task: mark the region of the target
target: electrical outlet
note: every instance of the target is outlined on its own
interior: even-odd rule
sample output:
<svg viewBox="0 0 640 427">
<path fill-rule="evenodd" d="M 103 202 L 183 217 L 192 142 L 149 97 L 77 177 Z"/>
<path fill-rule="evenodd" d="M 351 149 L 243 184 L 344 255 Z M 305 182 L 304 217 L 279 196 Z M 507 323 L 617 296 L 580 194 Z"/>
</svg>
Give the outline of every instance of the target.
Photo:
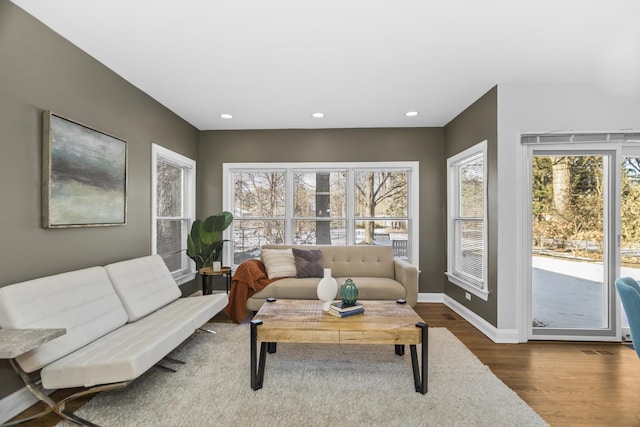
<svg viewBox="0 0 640 427">
<path fill-rule="evenodd" d="M 471 299 L 471 294 L 469 292 L 465 292 L 465 298 L 470 301 Z"/>
</svg>

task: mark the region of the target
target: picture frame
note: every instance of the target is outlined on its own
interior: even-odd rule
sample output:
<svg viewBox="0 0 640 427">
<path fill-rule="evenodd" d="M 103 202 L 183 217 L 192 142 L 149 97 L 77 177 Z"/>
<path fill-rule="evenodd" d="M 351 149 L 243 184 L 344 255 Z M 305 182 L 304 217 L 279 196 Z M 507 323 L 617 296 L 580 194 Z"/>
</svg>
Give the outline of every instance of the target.
<svg viewBox="0 0 640 427">
<path fill-rule="evenodd" d="M 43 111 L 43 155 L 42 226 L 46 228 L 92 227 L 125 225 L 127 220 L 127 183 L 128 179 L 127 150 L 127 141 L 48 111 Z"/>
</svg>

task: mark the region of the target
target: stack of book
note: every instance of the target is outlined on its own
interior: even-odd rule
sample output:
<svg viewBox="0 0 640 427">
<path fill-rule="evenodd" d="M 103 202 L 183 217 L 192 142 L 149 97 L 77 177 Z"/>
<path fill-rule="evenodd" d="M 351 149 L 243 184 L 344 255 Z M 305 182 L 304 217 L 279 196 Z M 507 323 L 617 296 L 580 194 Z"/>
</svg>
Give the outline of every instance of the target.
<svg viewBox="0 0 640 427">
<path fill-rule="evenodd" d="M 341 302 L 335 302 L 330 305 L 329 314 L 333 315 L 340 318 L 358 314 L 363 313 L 364 309 L 363 305 L 359 302 L 357 302 L 353 305 L 347 305 Z"/>
</svg>

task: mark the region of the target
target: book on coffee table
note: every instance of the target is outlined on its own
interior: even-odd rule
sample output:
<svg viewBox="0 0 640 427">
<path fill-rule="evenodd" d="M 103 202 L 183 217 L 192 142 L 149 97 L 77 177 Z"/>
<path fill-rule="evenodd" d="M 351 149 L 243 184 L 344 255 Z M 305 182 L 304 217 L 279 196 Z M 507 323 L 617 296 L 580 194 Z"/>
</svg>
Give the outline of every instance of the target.
<svg viewBox="0 0 640 427">
<path fill-rule="evenodd" d="M 337 311 L 332 308 L 328 309 L 328 313 L 334 316 L 342 318 L 350 316 L 359 314 L 364 313 L 364 309 L 363 307 L 359 307 L 359 308 L 352 310 L 340 312 L 341 311 Z"/>
<path fill-rule="evenodd" d="M 335 302 L 330 305 L 330 308 L 334 309 L 335 311 L 342 312 L 346 312 L 350 311 L 357 310 L 363 307 L 362 303 L 358 302 L 354 304 L 350 305 L 345 304 L 342 302 Z"/>
</svg>

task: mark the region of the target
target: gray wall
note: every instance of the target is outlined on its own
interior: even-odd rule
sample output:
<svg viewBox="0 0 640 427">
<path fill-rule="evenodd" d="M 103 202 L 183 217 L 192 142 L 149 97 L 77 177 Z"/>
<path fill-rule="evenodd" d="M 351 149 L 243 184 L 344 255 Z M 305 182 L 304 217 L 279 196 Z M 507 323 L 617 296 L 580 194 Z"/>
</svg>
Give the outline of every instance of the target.
<svg viewBox="0 0 640 427">
<path fill-rule="evenodd" d="M 237 162 L 321 162 L 390 161 L 419 161 L 420 173 L 420 214 L 419 218 L 420 236 L 420 293 L 443 293 L 444 251 L 443 207 L 445 186 L 444 181 L 443 128 L 377 128 L 373 129 L 276 130 L 236 131 L 201 131 L 198 172 L 199 203 L 198 217 L 204 217 L 222 210 L 222 164 Z"/>
<path fill-rule="evenodd" d="M 196 160 L 198 152 L 198 130 L 187 123 L 10 2 L 2 0 L 0 4 L 0 182 L 2 254 L 0 258 L 0 286 L 48 275 L 150 254 L 151 231 L 150 190 L 151 142 L 157 143 Z M 128 220 L 126 226 L 70 229 L 41 229 L 41 186 L 42 110 L 48 110 L 127 140 L 129 161 Z M 21 383 L 6 364 L 0 364 L 0 399 L 20 388 Z"/>
<path fill-rule="evenodd" d="M 487 302 L 472 295 L 471 301 L 466 300 L 464 290 L 446 280 L 444 291 L 446 295 L 454 299 L 459 303 L 467 307 L 492 325 L 497 327 L 497 229 L 498 219 L 497 190 L 498 186 L 497 175 L 497 87 L 494 87 L 445 126 L 444 130 L 445 140 L 445 159 L 457 154 L 474 145 L 486 139 L 487 143 L 487 159 L 488 175 L 487 179 L 488 235 L 488 282 L 489 294 Z M 444 177 L 444 191 L 446 195 L 446 177 Z"/>
</svg>

